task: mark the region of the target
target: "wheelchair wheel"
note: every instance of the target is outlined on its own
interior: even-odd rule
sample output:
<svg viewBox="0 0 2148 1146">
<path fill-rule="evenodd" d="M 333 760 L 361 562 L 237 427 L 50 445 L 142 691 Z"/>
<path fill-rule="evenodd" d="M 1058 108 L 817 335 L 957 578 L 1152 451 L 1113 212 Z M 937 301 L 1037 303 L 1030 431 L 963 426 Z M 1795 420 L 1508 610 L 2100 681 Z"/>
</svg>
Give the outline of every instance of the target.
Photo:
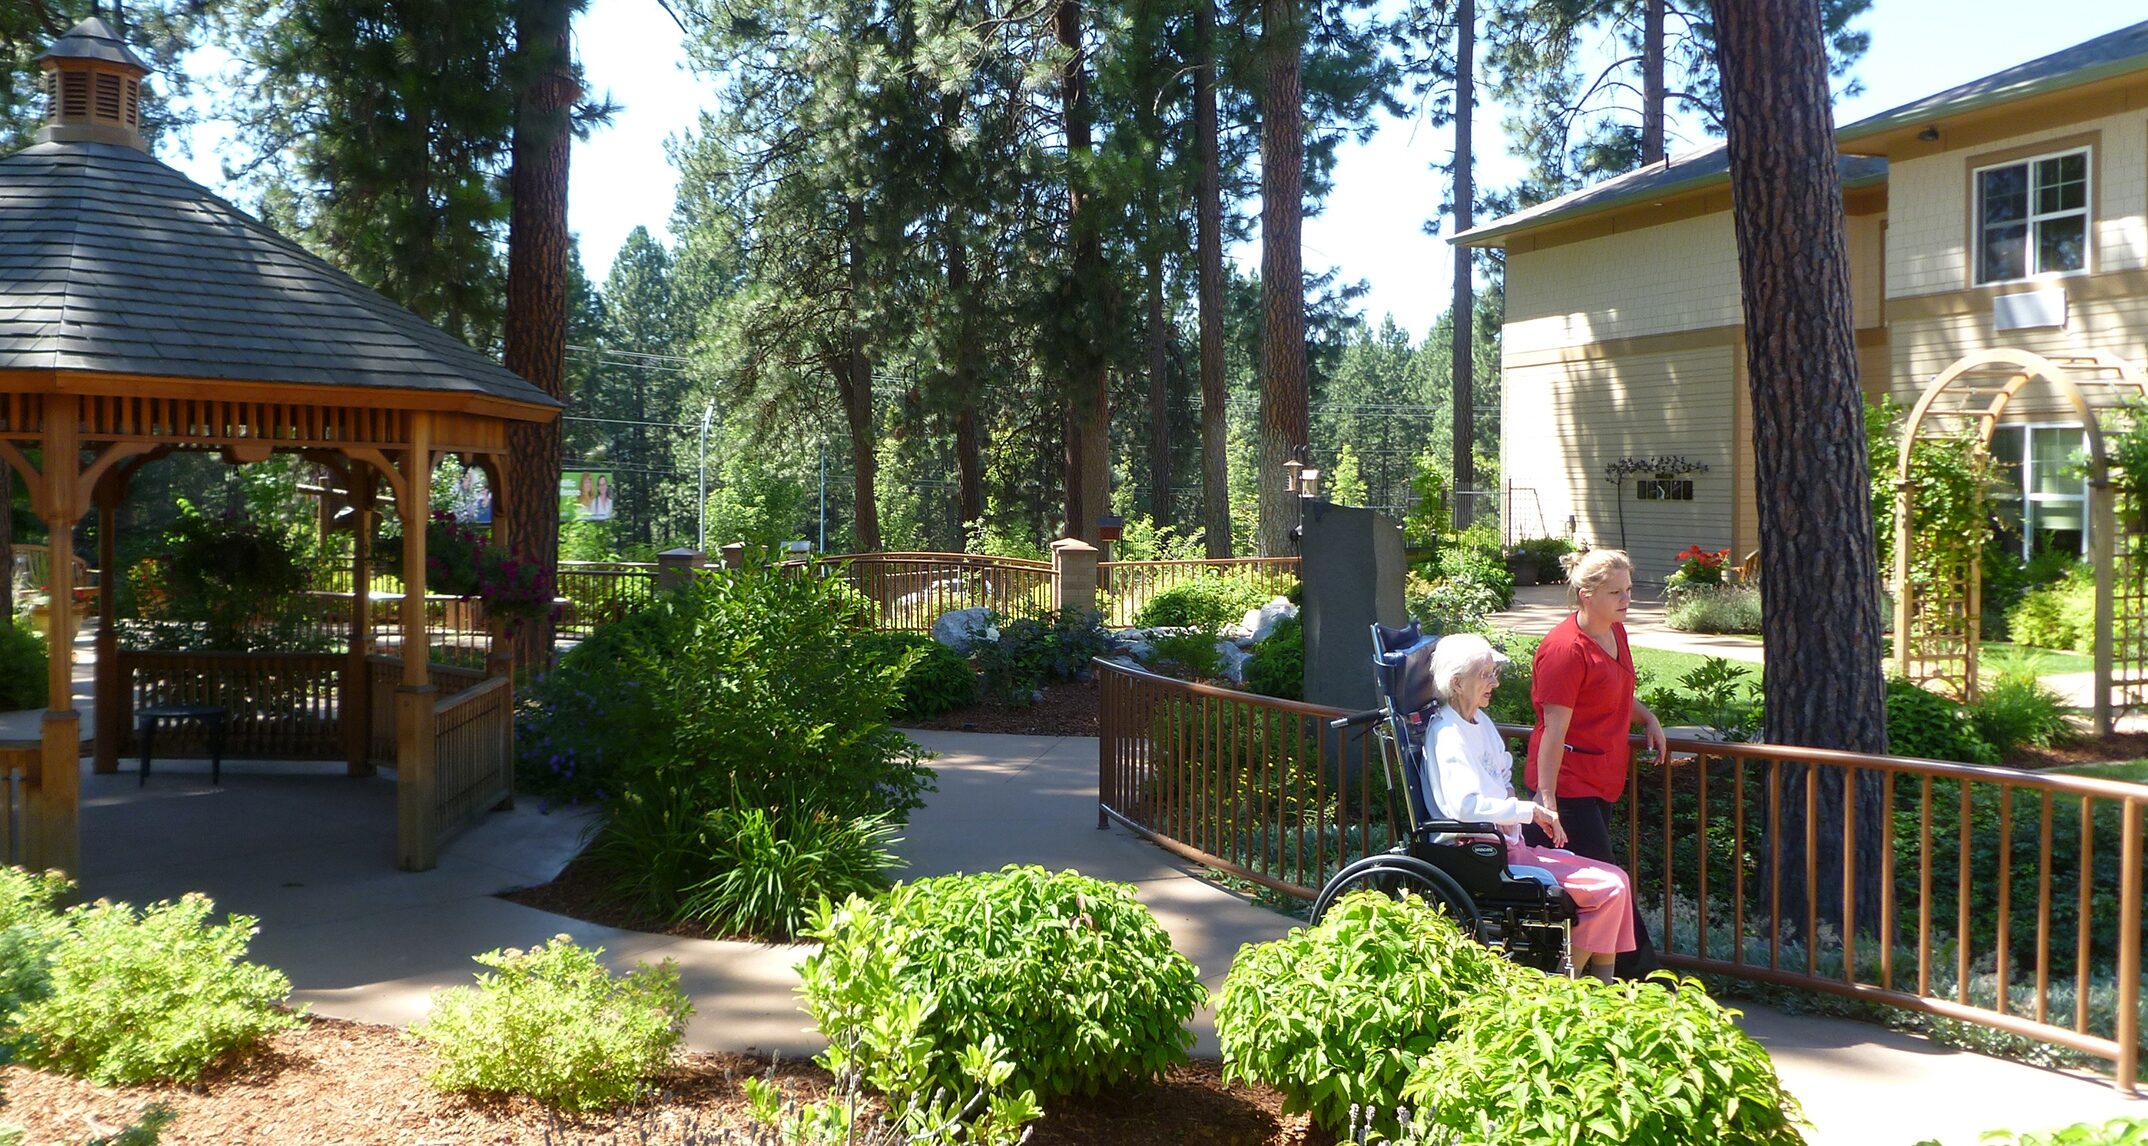
<svg viewBox="0 0 2148 1146">
<path fill-rule="evenodd" d="M 1317 925 L 1336 901 L 1350 893 L 1363 890 L 1377 891 L 1392 898 L 1411 893 L 1444 910 L 1467 932 L 1475 934 L 1478 920 L 1475 903 L 1454 879 L 1429 863 L 1404 854 L 1389 853 L 1365 858 L 1348 865 L 1323 887 L 1313 906 L 1312 922 Z"/>
</svg>

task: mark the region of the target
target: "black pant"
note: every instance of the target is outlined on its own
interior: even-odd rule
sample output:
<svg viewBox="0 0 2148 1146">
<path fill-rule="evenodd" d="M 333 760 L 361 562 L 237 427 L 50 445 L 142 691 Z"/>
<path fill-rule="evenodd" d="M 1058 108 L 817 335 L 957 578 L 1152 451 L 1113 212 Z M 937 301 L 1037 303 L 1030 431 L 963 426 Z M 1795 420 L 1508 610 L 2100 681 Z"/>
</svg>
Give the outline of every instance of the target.
<svg viewBox="0 0 2148 1146">
<path fill-rule="evenodd" d="M 1623 860 L 1615 854 L 1609 830 L 1612 802 L 1595 797 L 1562 796 L 1557 801 L 1560 820 L 1567 834 L 1566 849 L 1580 856 L 1623 867 Z M 1620 978 L 1639 978 L 1659 967 L 1649 932 L 1643 920 L 1637 887 L 1631 900 L 1634 917 L 1636 950 L 1617 954 L 1616 973 Z M 1535 823 L 1524 826 L 1524 839 L 1540 848 L 1557 846 Z"/>
</svg>

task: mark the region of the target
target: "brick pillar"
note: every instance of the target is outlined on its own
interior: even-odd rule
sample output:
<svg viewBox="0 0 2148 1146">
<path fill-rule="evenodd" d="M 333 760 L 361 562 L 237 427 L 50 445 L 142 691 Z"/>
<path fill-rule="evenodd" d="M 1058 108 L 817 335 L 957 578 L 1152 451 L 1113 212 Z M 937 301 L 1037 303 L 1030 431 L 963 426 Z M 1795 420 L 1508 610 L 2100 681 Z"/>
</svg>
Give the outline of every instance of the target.
<svg viewBox="0 0 2148 1146">
<path fill-rule="evenodd" d="M 733 542 L 720 547 L 719 549 L 725 569 L 736 570 L 743 568 L 745 552 L 745 545 L 741 542 Z"/>
<path fill-rule="evenodd" d="M 1077 608 L 1096 611 L 1099 582 L 1099 550 L 1079 539 L 1065 538 L 1052 543 L 1051 547 L 1054 576 L 1054 609 Z"/>
<path fill-rule="evenodd" d="M 656 586 L 659 591 L 666 591 L 690 586 L 706 566 L 706 555 L 698 550 L 690 548 L 678 548 L 659 553 Z M 725 554 L 726 565 L 730 565 L 730 555 Z"/>
</svg>

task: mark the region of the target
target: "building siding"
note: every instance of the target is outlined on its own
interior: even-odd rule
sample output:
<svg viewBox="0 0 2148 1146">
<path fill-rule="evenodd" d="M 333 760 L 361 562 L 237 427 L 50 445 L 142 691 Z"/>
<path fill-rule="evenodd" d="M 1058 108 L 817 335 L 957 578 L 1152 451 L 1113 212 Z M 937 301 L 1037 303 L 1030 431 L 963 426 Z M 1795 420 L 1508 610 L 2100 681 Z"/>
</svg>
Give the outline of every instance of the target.
<svg viewBox="0 0 2148 1146">
<path fill-rule="evenodd" d="M 1727 338 L 1719 345 L 1684 350 L 1508 367 L 1503 383 L 1505 427 L 1503 470 L 1521 503 L 1540 506 L 1552 531 L 1563 532 L 1570 515 L 1576 535 L 1599 547 L 1625 547 L 1635 560 L 1637 580 L 1659 582 L 1676 568 L 1675 553 L 1693 543 L 1708 548 L 1732 548 L 1732 517 L 1735 492 L 1733 358 L 1739 351 Z M 1709 472 L 1690 475 L 1696 496 L 1692 502 L 1637 501 L 1632 478 L 1615 487 L 1605 478 L 1604 467 L 1619 458 L 1677 454 L 1709 465 Z"/>
<path fill-rule="evenodd" d="M 1600 342 L 1727 326 L 1741 321 L 1735 240 L 1728 212 L 1531 251 L 1515 251 L 1508 255 L 1503 345 L 1510 358 Z"/>
</svg>

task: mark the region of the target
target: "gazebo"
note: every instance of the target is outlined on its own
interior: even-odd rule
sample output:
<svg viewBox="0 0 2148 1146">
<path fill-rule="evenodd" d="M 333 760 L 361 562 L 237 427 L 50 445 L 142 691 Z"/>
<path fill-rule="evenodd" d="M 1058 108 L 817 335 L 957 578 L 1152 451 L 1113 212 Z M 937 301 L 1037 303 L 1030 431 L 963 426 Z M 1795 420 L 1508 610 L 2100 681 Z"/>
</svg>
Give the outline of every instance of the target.
<svg viewBox="0 0 2148 1146">
<path fill-rule="evenodd" d="M 398 865 L 414 871 L 432 867 L 442 834 L 511 795 L 512 698 L 506 673 L 474 674 L 450 695 L 430 667 L 425 584 L 430 475 L 441 457 L 457 453 L 504 491 L 509 425 L 557 418 L 560 405 L 534 386 L 324 262 L 149 155 L 140 130 L 140 85 L 149 70 L 105 21 L 88 18 L 40 55 L 48 101 L 44 125 L 30 147 L 0 159 L 0 455 L 28 485 L 34 509 L 60 546 L 89 511 L 98 513 L 102 566 L 111 578 L 115 511 L 137 468 L 177 450 L 215 451 L 233 465 L 296 452 L 336 472 L 360 517 L 348 655 L 322 667 L 351 770 L 367 767 L 369 740 L 392 739 L 399 814 Z M 78 870 L 81 729 L 71 690 L 74 619 L 65 607 L 51 610 L 50 702 L 36 746 L 6 751 L 0 770 L 20 769 L 20 804 L 0 816 L 0 834 L 19 818 L 17 853 L 28 866 Z M 403 531 L 400 664 L 371 654 L 366 518 L 382 485 L 391 494 Z M 107 591 L 97 640 L 95 769 L 114 771 L 138 683 L 123 673 Z M 51 599 L 70 599 L 71 562 L 52 561 Z M 200 672 L 261 673 L 260 664 L 210 663 Z"/>
</svg>

